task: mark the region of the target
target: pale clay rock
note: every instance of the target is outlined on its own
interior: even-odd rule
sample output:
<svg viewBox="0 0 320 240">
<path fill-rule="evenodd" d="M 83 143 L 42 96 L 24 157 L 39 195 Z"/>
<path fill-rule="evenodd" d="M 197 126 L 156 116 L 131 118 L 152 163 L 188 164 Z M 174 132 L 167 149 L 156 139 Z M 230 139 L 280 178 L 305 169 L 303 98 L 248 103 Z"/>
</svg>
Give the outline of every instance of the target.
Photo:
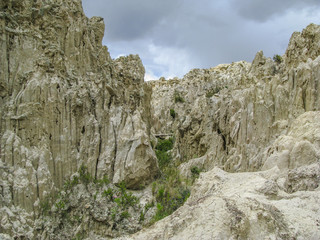
<svg viewBox="0 0 320 240">
<path fill-rule="evenodd" d="M 279 176 L 279 171 L 276 167 L 265 172 L 245 173 L 229 173 L 217 168 L 202 174 L 193 187 L 191 196 L 184 205 L 171 215 L 153 225 L 149 228 L 141 231 L 131 236 L 124 237 L 119 239 L 209 239 L 320 239 L 319 217 L 320 211 L 319 207 L 320 201 L 320 195 L 319 187 L 314 191 L 306 191 L 289 194 L 279 189 L 276 183 L 276 177 Z"/>
<path fill-rule="evenodd" d="M 42 200 L 60 190 L 65 182 L 84 164 L 92 176 L 100 179 L 106 176 L 114 183 L 125 181 L 130 188 L 140 188 L 149 184 L 159 173 L 156 157 L 151 143 L 156 141 L 155 136 L 163 134 L 176 137 L 172 153 L 183 178 L 191 178 L 190 169 L 195 166 L 204 171 L 194 185 L 191 196 L 186 203 L 173 214 L 152 226 L 124 239 L 319 239 L 320 125 L 320 26 L 312 24 L 300 33 L 296 32 L 292 36 L 282 62 L 276 63 L 264 56 L 262 51 L 258 52 L 251 64 L 243 61 L 230 64 L 222 64 L 210 69 L 193 69 L 181 79 L 161 80 L 144 83 L 144 68 L 137 54 L 112 60 L 106 47 L 101 44 L 104 31 L 103 19 L 98 17 L 88 18 L 84 16 L 80 0 L 22 1 L 0 1 L 0 179 L 0 214 L 1 238 L 19 237 L 47 239 L 55 235 L 50 230 L 50 225 L 57 228 L 58 222 L 48 221 L 45 231 L 38 227 L 39 205 Z M 88 231 L 89 239 L 103 239 L 113 230 L 98 222 L 106 220 L 107 206 L 102 204 L 100 209 L 85 201 L 93 189 L 80 188 L 71 203 L 74 208 L 83 208 L 90 212 L 74 232 Z M 144 199 L 150 199 L 150 191 L 144 191 Z M 137 225 L 130 225 L 127 230 L 138 229 Z M 170 114 L 170 108 L 175 111 L 174 119 Z M 88 228 L 87 222 L 93 223 L 94 227 Z"/>
</svg>

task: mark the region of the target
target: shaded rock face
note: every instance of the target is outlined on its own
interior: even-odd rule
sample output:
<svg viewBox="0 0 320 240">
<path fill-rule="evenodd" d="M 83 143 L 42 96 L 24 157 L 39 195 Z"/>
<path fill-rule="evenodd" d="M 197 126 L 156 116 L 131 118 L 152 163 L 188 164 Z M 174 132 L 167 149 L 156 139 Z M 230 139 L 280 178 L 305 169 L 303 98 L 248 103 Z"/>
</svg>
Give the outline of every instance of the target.
<svg viewBox="0 0 320 240">
<path fill-rule="evenodd" d="M 138 188 L 150 182 L 159 171 L 155 155 L 150 145 L 150 120 L 149 107 L 150 89 L 144 86 L 144 68 L 139 57 L 135 55 L 112 60 L 106 47 L 101 44 L 105 27 L 102 18 L 96 17 L 89 19 L 84 16 L 80 0 L 72 1 L 14 1 L 1 1 L 0 32 L 1 36 L 0 85 L 0 135 L 1 141 L 0 150 L 1 158 L 0 162 L 2 183 L 1 206 L 18 206 L 30 212 L 37 212 L 34 203 L 61 188 L 64 182 L 68 178 L 83 164 L 92 176 L 98 179 L 106 176 L 114 183 L 125 181 L 128 188 Z"/>
<path fill-rule="evenodd" d="M 86 232 L 89 238 L 104 239 L 134 232 L 141 228 L 138 218 L 140 209 L 131 207 L 126 214 L 136 218 L 130 225 L 113 225 L 112 212 L 117 205 L 106 200 L 103 190 L 115 189 L 114 185 L 125 181 L 127 188 L 136 189 L 147 185 L 159 174 L 158 163 L 153 149 L 157 136 L 173 136 L 175 140 L 172 154 L 181 176 L 187 179 L 192 175 L 191 168 L 204 171 L 196 181 L 189 200 L 172 215 L 125 239 L 319 239 L 320 127 L 320 49 L 320 26 L 311 24 L 301 33 L 294 33 L 282 61 L 275 62 L 258 52 L 252 63 L 242 62 L 220 65 L 213 68 L 192 70 L 181 79 L 162 80 L 144 83 L 144 68 L 139 56 L 133 55 L 112 60 L 106 47 L 101 45 L 104 29 L 103 19 L 96 17 L 89 19 L 84 16 L 80 0 L 67 1 L 57 0 L 45 1 L 9 0 L 0 2 L 0 168 L 0 239 L 7 236 L 48 239 L 68 239 L 75 233 Z M 58 205 L 51 207 L 59 216 L 41 216 L 43 201 L 60 192 Z M 76 171 L 83 165 L 92 179 L 112 182 L 102 186 Z M 65 212 L 76 218 L 74 225 L 65 222 Z M 145 199 L 153 199 L 149 190 L 138 193 Z M 66 189 L 64 185 L 67 179 L 72 186 Z M 130 223 L 130 217 L 124 221 Z"/>
</svg>

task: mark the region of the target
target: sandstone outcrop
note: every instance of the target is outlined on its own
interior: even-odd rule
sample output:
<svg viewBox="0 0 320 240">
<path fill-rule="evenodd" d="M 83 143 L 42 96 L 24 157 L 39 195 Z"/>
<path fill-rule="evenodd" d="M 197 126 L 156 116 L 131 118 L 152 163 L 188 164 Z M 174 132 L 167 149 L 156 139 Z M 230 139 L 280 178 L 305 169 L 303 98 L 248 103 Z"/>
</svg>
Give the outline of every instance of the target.
<svg viewBox="0 0 320 240">
<path fill-rule="evenodd" d="M 119 239 L 320 239 L 319 185 L 320 181 L 320 26 L 312 24 L 300 33 L 293 33 L 286 52 L 277 62 L 265 57 L 262 51 L 257 53 L 252 63 L 242 61 L 206 69 L 194 69 L 182 78 L 144 82 L 144 68 L 137 54 L 112 60 L 106 47 L 101 44 L 104 31 L 103 19 L 98 17 L 88 18 L 83 14 L 81 0 L 53 0 L 49 1 L 11 0 L 0 2 L 0 220 L 0 238 L 53 239 L 69 239 L 81 234 L 88 239 L 107 239 L 133 233 L 141 229 L 140 208 L 155 200 L 150 186 L 133 194 L 141 197 L 141 204 L 123 207 L 120 198 L 127 195 L 123 192 L 119 195 L 115 186 L 125 182 L 129 189 L 142 189 L 161 174 L 154 149 L 158 138 L 172 137 L 175 146 L 170 151 L 173 157 L 173 166 L 180 171 L 180 178 L 187 182 L 195 181 L 194 172 L 202 172 L 192 188 L 191 196 L 186 203 L 170 216 L 139 232 Z M 86 169 L 85 175 L 80 169 Z"/>
</svg>

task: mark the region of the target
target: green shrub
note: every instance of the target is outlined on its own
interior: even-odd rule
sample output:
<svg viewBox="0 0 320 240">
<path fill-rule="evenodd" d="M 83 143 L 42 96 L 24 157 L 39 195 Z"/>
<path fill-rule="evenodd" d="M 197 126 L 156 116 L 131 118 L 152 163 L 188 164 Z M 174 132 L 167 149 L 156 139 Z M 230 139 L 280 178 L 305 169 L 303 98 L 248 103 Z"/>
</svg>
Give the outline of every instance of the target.
<svg viewBox="0 0 320 240">
<path fill-rule="evenodd" d="M 130 217 L 130 215 L 128 211 L 123 211 L 122 213 L 121 211 L 120 218 L 122 219 L 126 219 Z"/>
<path fill-rule="evenodd" d="M 62 200 L 61 200 L 56 203 L 55 204 L 56 208 L 60 210 L 64 210 L 66 206 L 66 203 Z"/>
<path fill-rule="evenodd" d="M 145 210 L 146 213 L 150 208 L 154 207 L 154 202 L 153 201 L 151 202 L 146 204 L 144 208 Z"/>
<path fill-rule="evenodd" d="M 164 192 L 165 190 L 163 186 L 162 185 L 160 189 L 159 189 L 156 197 L 157 201 L 161 201 L 159 202 L 163 201 L 164 197 Z"/>
<path fill-rule="evenodd" d="M 280 64 L 283 60 L 281 56 L 277 54 L 273 56 L 273 60 L 277 63 Z"/>
<path fill-rule="evenodd" d="M 157 203 L 157 210 L 155 216 L 153 218 L 154 221 L 158 221 L 169 215 L 165 210 L 164 206 L 160 203 Z"/>
<path fill-rule="evenodd" d="M 81 165 L 79 169 L 79 173 L 80 177 L 79 177 L 81 182 L 86 185 L 89 184 L 92 179 L 91 175 L 88 172 L 88 170 L 86 166 L 82 165 Z"/>
<path fill-rule="evenodd" d="M 168 138 L 170 139 L 162 139 L 164 140 L 160 139 L 158 140 L 158 144 L 156 146 L 156 150 L 163 151 L 163 152 L 171 150 L 173 147 L 174 141 L 173 137 Z"/>
<path fill-rule="evenodd" d="M 175 92 L 174 95 L 174 99 L 175 103 L 184 103 L 185 101 L 180 95 L 178 92 Z"/>
<path fill-rule="evenodd" d="M 143 210 L 141 210 L 139 220 L 140 223 L 144 221 L 145 219 L 145 214 Z"/>
<path fill-rule="evenodd" d="M 118 197 L 113 200 L 118 204 L 119 208 L 120 206 L 122 209 L 126 209 L 131 206 L 131 207 L 135 207 L 139 201 L 139 199 L 130 192 L 127 191 L 126 186 L 124 182 L 119 183 L 120 193 L 117 193 L 117 195 Z"/>
<path fill-rule="evenodd" d="M 176 114 L 174 109 L 170 109 L 170 115 L 174 120 L 175 118 Z"/>
<path fill-rule="evenodd" d="M 194 178 L 198 178 L 200 174 L 201 170 L 196 166 L 193 166 L 190 170 L 192 174 L 193 179 Z"/>
<path fill-rule="evenodd" d="M 157 150 L 155 151 L 160 169 L 162 169 L 171 163 L 172 157 L 170 152 L 167 152 L 173 148 L 174 140 L 171 136 L 169 139 L 159 139 L 155 149 Z"/>
<path fill-rule="evenodd" d="M 172 158 L 171 153 L 167 152 L 159 151 L 161 150 L 157 150 L 155 151 L 158 161 L 158 162 L 160 169 L 163 169 L 165 167 L 171 162 Z"/>
<path fill-rule="evenodd" d="M 156 185 L 155 196 L 157 203 L 157 207 L 156 214 L 153 218 L 152 222 L 157 221 L 171 214 L 185 202 L 190 195 L 190 192 L 188 188 L 182 184 L 178 170 L 173 166 L 169 166 L 164 169 L 163 173 L 162 178 L 158 180 L 158 184 Z"/>
<path fill-rule="evenodd" d="M 109 199 L 110 201 L 114 201 L 113 200 L 114 193 L 112 188 L 108 188 L 106 191 L 105 189 L 102 195 Z"/>
<path fill-rule="evenodd" d="M 111 211 L 111 217 L 114 222 L 116 219 L 117 214 L 118 212 L 118 208 L 112 208 Z"/>
</svg>

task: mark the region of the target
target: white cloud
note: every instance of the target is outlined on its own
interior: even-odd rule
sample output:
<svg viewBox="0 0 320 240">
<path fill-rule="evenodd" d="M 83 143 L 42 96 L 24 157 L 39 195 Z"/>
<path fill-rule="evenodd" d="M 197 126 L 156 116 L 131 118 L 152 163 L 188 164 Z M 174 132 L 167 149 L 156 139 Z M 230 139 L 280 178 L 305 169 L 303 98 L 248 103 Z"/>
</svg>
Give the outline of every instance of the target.
<svg viewBox="0 0 320 240">
<path fill-rule="evenodd" d="M 152 73 L 154 72 L 148 71 L 146 69 L 146 71 L 144 79 L 146 81 L 156 80 L 160 78 L 156 76 Z"/>
<path fill-rule="evenodd" d="M 177 77 L 181 77 L 185 74 L 191 69 L 192 65 L 192 60 L 187 51 L 186 50 L 174 47 L 158 46 L 152 43 L 148 46 L 148 50 L 153 60 L 154 64 L 158 64 L 158 68 L 162 68 L 162 72 L 157 76 L 168 78 L 166 79 Z M 158 75 L 155 72 L 154 75 Z M 145 66 L 148 68 L 148 65 Z"/>
</svg>

